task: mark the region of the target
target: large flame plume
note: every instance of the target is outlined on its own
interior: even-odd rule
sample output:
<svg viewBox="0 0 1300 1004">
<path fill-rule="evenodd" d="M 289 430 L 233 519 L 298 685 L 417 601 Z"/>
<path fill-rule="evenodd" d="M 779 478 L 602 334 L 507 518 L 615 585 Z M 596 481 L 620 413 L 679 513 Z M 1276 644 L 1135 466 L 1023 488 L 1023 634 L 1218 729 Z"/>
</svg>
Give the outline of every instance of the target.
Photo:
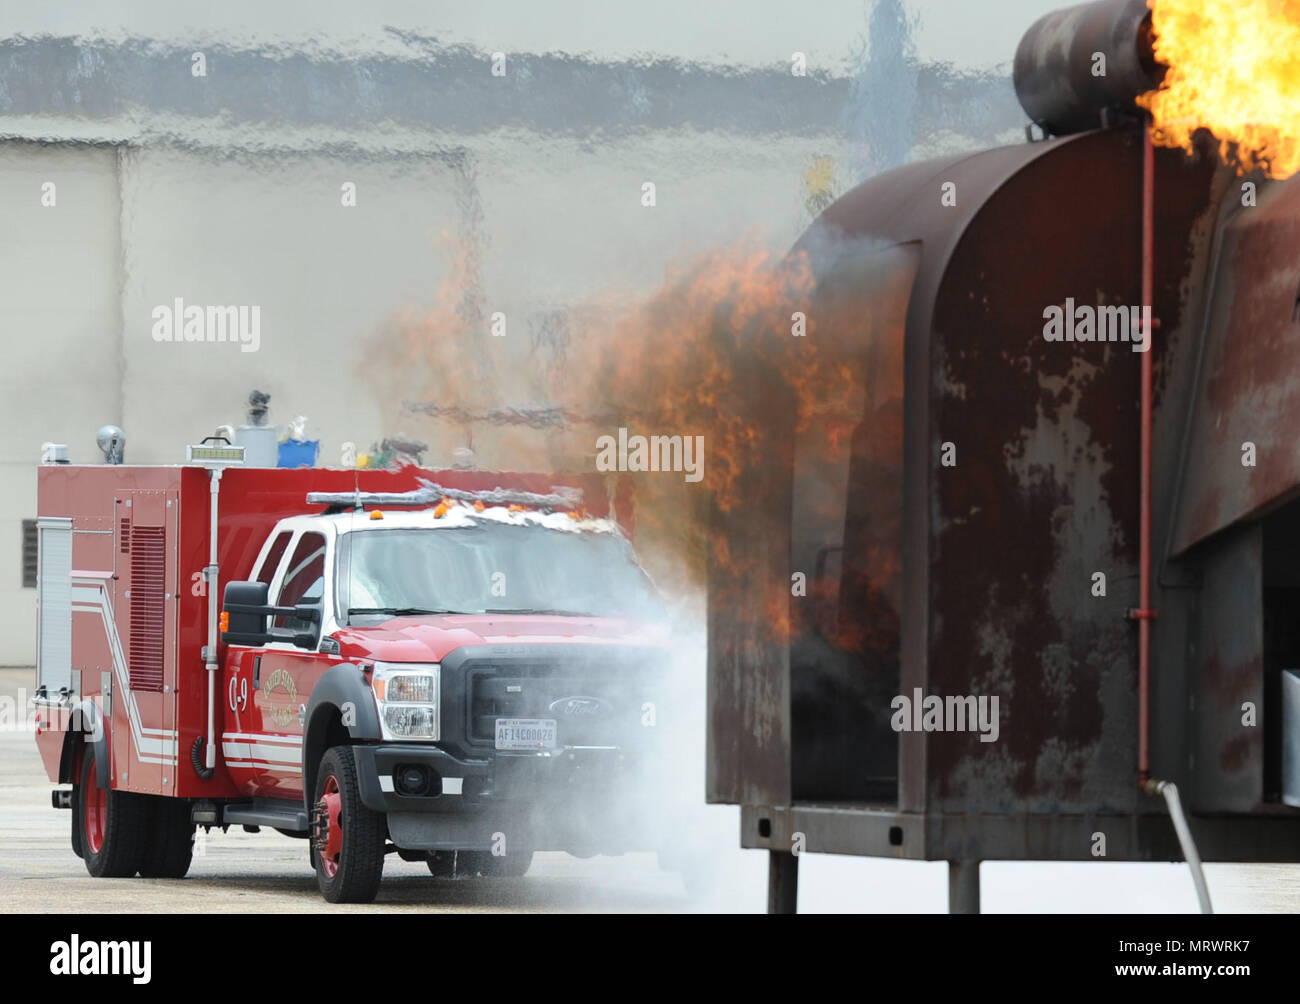
<svg viewBox="0 0 1300 1004">
<path fill-rule="evenodd" d="M 1287 177 L 1300 168 L 1300 0 L 1151 0 L 1156 58 L 1168 68 L 1160 88 L 1138 100 L 1153 116 L 1153 137 L 1158 144 L 1192 150 L 1194 133 L 1204 127 L 1219 141 L 1221 157 L 1247 171 L 1260 169 L 1277 178 Z"/>
<path fill-rule="evenodd" d="M 704 437 L 703 482 L 691 483 L 673 472 L 633 473 L 638 551 L 668 590 L 699 588 L 708 566 L 753 592 L 736 598 L 737 617 L 758 620 L 776 637 L 791 630 L 788 570 L 779 583 L 750 542 L 791 540 L 790 484 L 793 476 L 811 486 L 844 479 L 851 449 L 871 467 L 873 450 L 892 456 L 901 444 L 901 400 L 879 392 L 880 372 L 901 373 L 902 327 L 911 275 L 883 248 L 851 249 L 863 261 L 883 260 L 830 283 L 805 252 L 782 255 L 759 233 L 684 257 L 651 294 L 610 289 L 564 311 L 563 337 L 540 340 L 518 321 L 504 339 L 467 326 L 460 316 L 460 271 L 451 266 L 431 310 L 395 315 L 366 348 L 365 376 L 389 407 L 388 421 L 435 444 L 431 462 L 444 462 L 450 446 L 472 437 L 481 467 L 590 473 L 596 469 L 597 438 L 626 428 L 630 434 Z M 842 494 L 808 491 L 800 518 L 845 522 Z M 897 554 L 883 543 L 862 540 L 863 552 L 880 552 L 871 577 L 892 592 L 898 575 Z M 826 629 L 852 648 L 861 629 L 855 618 Z M 815 597 L 824 587 L 809 570 L 808 594 Z M 842 259 L 839 248 L 822 258 Z"/>
</svg>

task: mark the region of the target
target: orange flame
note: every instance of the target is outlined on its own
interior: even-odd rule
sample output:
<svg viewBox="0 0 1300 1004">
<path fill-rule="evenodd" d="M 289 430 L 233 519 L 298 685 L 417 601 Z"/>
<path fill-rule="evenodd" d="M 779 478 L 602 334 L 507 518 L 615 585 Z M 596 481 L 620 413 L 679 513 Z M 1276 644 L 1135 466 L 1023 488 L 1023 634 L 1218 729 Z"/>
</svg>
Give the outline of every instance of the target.
<svg viewBox="0 0 1300 1004">
<path fill-rule="evenodd" d="M 1300 0 L 1150 0 L 1153 18 L 1155 56 L 1169 68 L 1161 87 L 1138 100 L 1153 116 L 1153 138 L 1158 144 L 1192 150 L 1194 132 L 1204 127 L 1219 141 L 1221 156 L 1244 172 L 1261 168 L 1274 177 L 1287 177 L 1300 168 Z"/>
<path fill-rule="evenodd" d="M 805 255 L 784 256 L 754 233 L 726 247 L 698 252 L 669 271 L 661 287 L 649 294 L 610 289 L 566 311 L 562 344 L 549 356 L 521 340 L 470 330 L 457 315 L 459 271 L 453 266 L 439 288 L 432 312 L 396 316 L 369 342 L 364 372 L 388 407 L 405 398 L 499 408 L 521 399 L 541 402 L 566 414 L 565 423 L 539 428 L 473 426 L 473 441 L 482 461 L 498 469 L 596 470 L 597 438 L 626 427 L 629 435 L 703 436 L 703 482 L 666 472 L 617 475 L 635 478 L 637 550 L 667 593 L 701 585 L 711 566 L 710 589 L 737 621 L 758 624 L 765 637 L 785 637 L 803 621 L 792 617 L 789 557 L 791 535 L 790 478 L 796 475 L 820 485 L 856 451 L 871 470 L 901 451 L 902 426 L 876 385 L 902 368 L 902 325 L 911 279 L 888 268 L 867 283 L 840 283 L 840 292 L 829 296 Z M 854 542 L 863 556 L 851 564 L 871 573 L 853 595 L 895 590 L 898 556 L 870 536 Z M 466 430 L 447 429 L 445 421 L 406 411 L 400 418 L 433 443 L 435 459 Z M 832 624 L 828 615 L 823 634 L 847 649 L 873 643 L 872 631 L 896 632 L 896 627 L 867 628 L 846 617 Z M 801 503 L 800 517 L 817 524 L 845 523 L 843 498 L 821 492 Z M 810 605 L 834 608 L 834 584 L 819 582 L 808 567 Z M 890 517 L 873 512 L 865 515 L 878 536 L 893 533 Z M 854 437 L 867 420 L 871 435 Z"/>
</svg>

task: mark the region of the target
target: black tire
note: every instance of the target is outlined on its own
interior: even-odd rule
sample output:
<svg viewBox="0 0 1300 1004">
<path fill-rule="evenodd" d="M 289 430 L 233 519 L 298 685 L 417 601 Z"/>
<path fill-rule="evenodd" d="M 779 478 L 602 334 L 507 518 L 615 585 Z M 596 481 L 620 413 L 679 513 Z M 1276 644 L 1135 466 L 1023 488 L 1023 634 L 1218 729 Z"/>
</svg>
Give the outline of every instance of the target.
<svg viewBox="0 0 1300 1004">
<path fill-rule="evenodd" d="M 81 818 L 79 805 L 81 796 L 79 786 L 74 786 L 71 797 L 71 843 L 74 854 L 79 858 L 84 858 L 82 829 L 81 828 Z"/>
<path fill-rule="evenodd" d="M 192 863 L 194 827 L 188 801 L 176 798 L 158 796 L 150 798 L 152 813 L 152 823 L 139 870 L 141 877 L 179 879 L 186 875 Z"/>
<path fill-rule="evenodd" d="M 319 889 L 326 901 L 333 903 L 370 903 L 377 894 L 384 866 L 386 826 L 384 815 L 365 807 L 360 798 L 354 755 L 351 746 L 337 746 L 328 750 L 321 760 L 313 797 L 311 817 L 313 858 Z M 337 796 L 337 832 L 331 832 L 333 824 L 327 796 Z M 329 852 L 332 843 L 336 850 Z"/>
<path fill-rule="evenodd" d="M 460 851 L 457 855 L 457 868 L 467 875 L 481 875 L 485 877 L 523 877 L 531 866 L 534 852 L 530 850 L 511 852 L 500 856 L 494 855 L 489 851 Z"/>
<path fill-rule="evenodd" d="M 94 747 L 88 749 L 83 761 L 77 811 L 82 838 L 82 855 L 89 873 L 95 877 L 132 877 L 138 870 L 143 856 L 149 814 L 147 801 L 137 794 L 109 789 L 100 789 L 97 780 Z M 87 813 L 87 799 L 96 796 L 97 805 L 93 813 Z"/>
<path fill-rule="evenodd" d="M 452 879 L 456 877 L 456 851 L 433 851 L 428 854 L 427 865 L 430 872 L 435 878 Z"/>
</svg>

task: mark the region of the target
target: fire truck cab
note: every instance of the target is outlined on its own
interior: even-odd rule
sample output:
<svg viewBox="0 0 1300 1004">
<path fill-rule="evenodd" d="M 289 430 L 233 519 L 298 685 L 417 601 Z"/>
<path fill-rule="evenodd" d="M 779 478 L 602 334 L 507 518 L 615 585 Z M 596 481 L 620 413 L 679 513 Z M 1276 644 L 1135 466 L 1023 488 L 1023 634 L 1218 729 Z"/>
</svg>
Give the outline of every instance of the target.
<svg viewBox="0 0 1300 1004">
<path fill-rule="evenodd" d="M 307 840 L 320 891 L 331 902 L 366 902 L 376 896 L 386 854 L 427 862 L 433 875 L 523 875 L 537 849 L 584 855 L 664 848 L 669 815 L 644 811 L 672 794 L 662 767 L 658 714 L 668 661 L 659 599 L 619 523 L 631 524 L 627 498 L 608 498 L 603 480 L 474 472 L 273 470 L 213 465 L 164 468 L 44 466 L 40 472 L 37 738 L 51 781 L 73 786 L 54 793 L 54 806 L 73 809 L 72 844 L 94 875 L 183 877 L 190 865 L 194 827 L 267 826 Z"/>
</svg>

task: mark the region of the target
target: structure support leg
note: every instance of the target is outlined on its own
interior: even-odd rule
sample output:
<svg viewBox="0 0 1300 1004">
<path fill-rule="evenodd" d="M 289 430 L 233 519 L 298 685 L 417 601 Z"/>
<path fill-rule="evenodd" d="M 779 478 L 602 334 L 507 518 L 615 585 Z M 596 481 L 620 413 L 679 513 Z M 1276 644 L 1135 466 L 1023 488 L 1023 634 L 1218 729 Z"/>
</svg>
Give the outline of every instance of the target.
<svg viewBox="0 0 1300 1004">
<path fill-rule="evenodd" d="M 980 893 L 979 860 L 949 861 L 949 914 L 978 914 L 980 910 Z"/>
<path fill-rule="evenodd" d="M 798 858 L 792 853 L 780 851 L 769 851 L 768 892 L 768 900 L 767 913 L 772 914 L 793 914 L 797 912 Z"/>
</svg>

